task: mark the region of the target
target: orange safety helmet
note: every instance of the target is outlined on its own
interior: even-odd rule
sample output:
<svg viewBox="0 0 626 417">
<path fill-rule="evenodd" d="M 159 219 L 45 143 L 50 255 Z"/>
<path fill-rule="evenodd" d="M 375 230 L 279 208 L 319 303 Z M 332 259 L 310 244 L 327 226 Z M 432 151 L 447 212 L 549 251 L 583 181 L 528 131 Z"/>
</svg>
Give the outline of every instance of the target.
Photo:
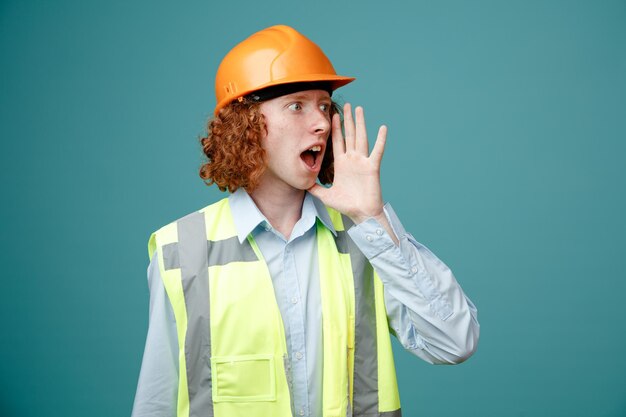
<svg viewBox="0 0 626 417">
<path fill-rule="evenodd" d="M 337 75 L 330 61 L 317 45 L 291 27 L 283 25 L 277 25 L 259 31 L 237 45 L 224 57 L 217 71 L 215 85 L 217 104 L 214 111 L 215 116 L 224 107 L 234 100 L 241 98 L 253 92 L 270 87 L 286 84 L 306 82 L 325 82 L 331 91 L 349 83 L 356 78 Z"/>
</svg>

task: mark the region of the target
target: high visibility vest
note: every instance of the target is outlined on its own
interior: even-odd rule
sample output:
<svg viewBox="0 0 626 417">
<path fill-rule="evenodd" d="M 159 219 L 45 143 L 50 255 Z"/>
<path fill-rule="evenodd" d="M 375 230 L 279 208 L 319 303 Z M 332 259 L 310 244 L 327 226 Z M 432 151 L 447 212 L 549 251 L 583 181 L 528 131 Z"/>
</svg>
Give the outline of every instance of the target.
<svg viewBox="0 0 626 417">
<path fill-rule="evenodd" d="M 292 417 L 288 385 L 289 363 L 283 324 L 267 266 L 257 245 L 251 235 L 240 245 L 228 201 L 227 198 L 161 228 L 150 237 L 149 254 L 157 253 L 162 279 L 175 316 L 179 348 L 178 417 Z M 335 210 L 328 208 L 336 236 L 317 220 L 316 229 L 322 309 L 323 353 L 323 417 L 397 417 L 401 416 L 399 397 L 383 295 L 382 282 L 346 232 L 353 222 Z"/>
</svg>

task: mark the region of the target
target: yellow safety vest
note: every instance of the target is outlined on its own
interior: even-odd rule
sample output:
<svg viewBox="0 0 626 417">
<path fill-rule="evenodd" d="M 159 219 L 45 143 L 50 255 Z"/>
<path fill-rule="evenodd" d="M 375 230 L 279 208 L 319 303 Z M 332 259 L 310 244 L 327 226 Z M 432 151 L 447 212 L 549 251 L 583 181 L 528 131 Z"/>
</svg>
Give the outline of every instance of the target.
<svg viewBox="0 0 626 417">
<path fill-rule="evenodd" d="M 252 236 L 240 245 L 228 201 L 227 198 L 161 228 L 151 236 L 149 243 L 150 256 L 156 249 L 162 279 L 175 316 L 179 348 L 178 417 L 291 417 L 287 350 L 283 324 L 267 266 Z M 337 237 L 317 220 L 316 228 L 322 308 L 323 354 L 323 417 L 401 417 L 399 396 L 383 295 L 382 283 L 346 231 L 352 224 L 349 218 L 328 207 Z"/>
</svg>

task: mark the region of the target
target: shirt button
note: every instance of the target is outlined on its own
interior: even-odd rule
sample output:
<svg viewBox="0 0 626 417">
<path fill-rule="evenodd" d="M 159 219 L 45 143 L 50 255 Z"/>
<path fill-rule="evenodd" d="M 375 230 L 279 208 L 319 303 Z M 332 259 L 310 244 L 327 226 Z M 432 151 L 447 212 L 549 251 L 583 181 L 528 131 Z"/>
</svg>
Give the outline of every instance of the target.
<svg viewBox="0 0 626 417">
<path fill-rule="evenodd" d="M 413 274 L 417 273 L 418 269 L 417 267 L 413 267 L 412 266 L 411 271 Z"/>
<path fill-rule="evenodd" d="M 299 415 L 302 416 L 304 416 L 305 413 L 303 409 L 300 409 L 299 411 Z"/>
<path fill-rule="evenodd" d="M 298 301 L 297 297 L 293 297 L 291 300 L 292 305 L 293 304 L 297 304 L 298 302 Z"/>
<path fill-rule="evenodd" d="M 379 228 L 379 229 L 376 230 L 376 234 L 379 236 L 382 236 L 383 232 L 383 230 Z"/>
<path fill-rule="evenodd" d="M 270 226 L 266 224 L 264 227 L 265 231 L 269 231 L 271 230 L 271 226 Z"/>
<path fill-rule="evenodd" d="M 372 241 L 372 237 L 370 235 L 366 235 L 366 239 L 369 243 L 370 242 Z"/>
<path fill-rule="evenodd" d="M 297 352 L 295 355 L 295 357 L 299 360 L 303 358 L 303 356 L 301 352 Z"/>
</svg>

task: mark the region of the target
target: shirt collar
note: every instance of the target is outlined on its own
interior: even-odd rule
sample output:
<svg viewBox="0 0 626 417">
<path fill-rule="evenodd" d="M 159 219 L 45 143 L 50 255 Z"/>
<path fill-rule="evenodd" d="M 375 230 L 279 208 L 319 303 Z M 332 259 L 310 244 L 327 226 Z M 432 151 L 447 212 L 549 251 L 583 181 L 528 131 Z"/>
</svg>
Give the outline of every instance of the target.
<svg viewBox="0 0 626 417">
<path fill-rule="evenodd" d="M 239 242 L 242 243 L 247 237 L 256 227 L 265 223 L 270 224 L 249 195 L 243 188 L 239 188 L 229 196 L 229 203 Z M 302 218 L 309 216 L 313 216 L 320 220 L 322 224 L 336 236 L 336 232 L 326 208 L 322 202 L 306 191 L 303 204 L 302 213 Z"/>
</svg>

